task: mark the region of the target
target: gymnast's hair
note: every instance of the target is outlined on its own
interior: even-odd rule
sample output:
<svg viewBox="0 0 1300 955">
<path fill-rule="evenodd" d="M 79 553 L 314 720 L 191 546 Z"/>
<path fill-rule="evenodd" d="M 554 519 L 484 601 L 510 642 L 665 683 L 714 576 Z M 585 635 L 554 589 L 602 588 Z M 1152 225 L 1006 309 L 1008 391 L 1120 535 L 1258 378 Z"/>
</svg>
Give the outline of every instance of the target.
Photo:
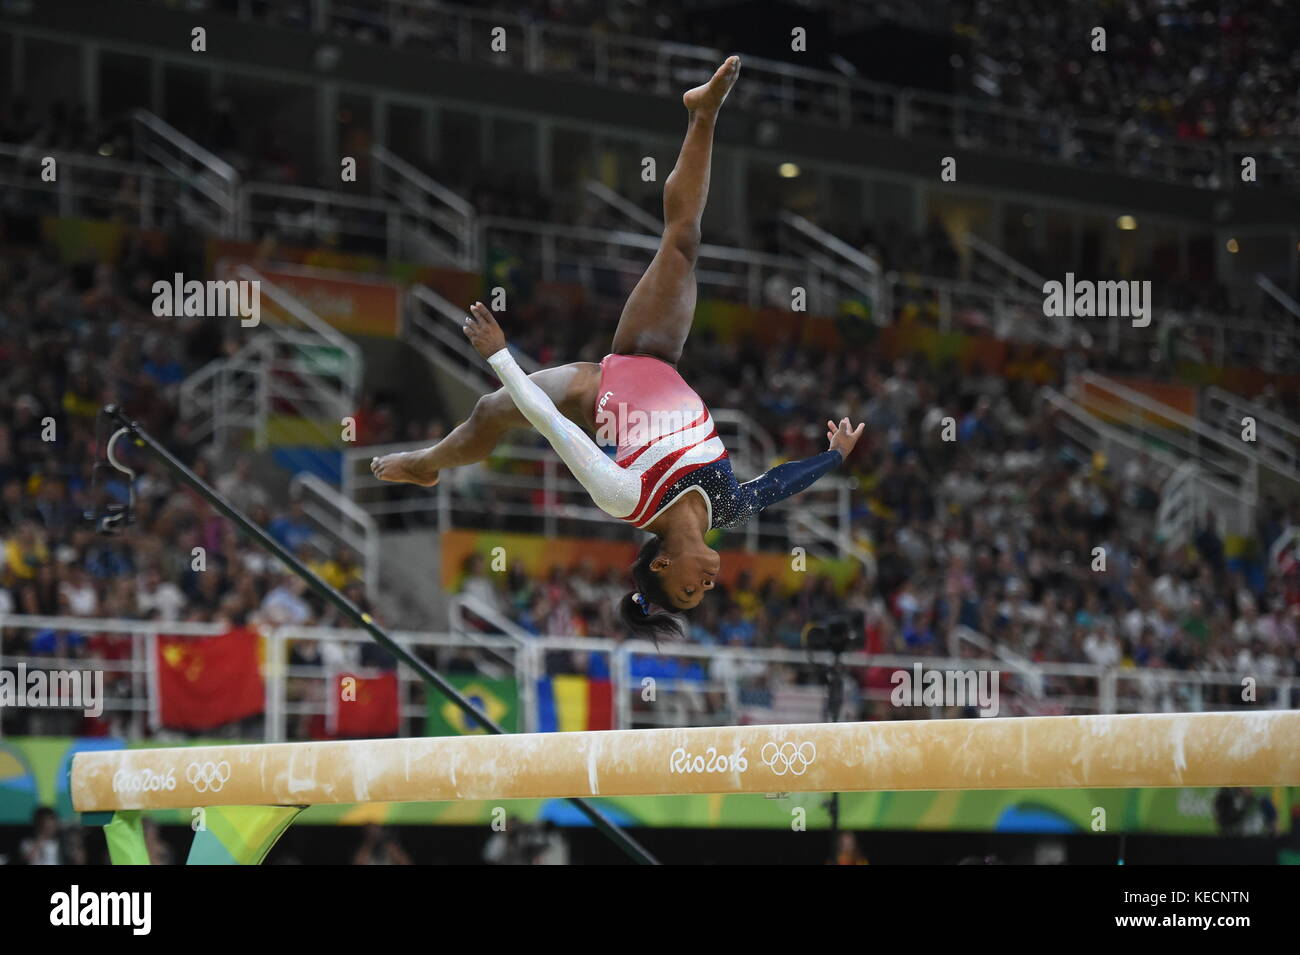
<svg viewBox="0 0 1300 955">
<path fill-rule="evenodd" d="M 658 575 L 651 570 L 651 563 L 659 553 L 660 539 L 652 536 L 641 548 L 630 570 L 638 591 L 626 595 L 620 600 L 618 608 L 621 620 L 633 637 L 653 640 L 657 646 L 660 640 L 679 640 L 685 638 L 685 624 L 679 615 L 662 610 L 653 610 L 652 606 L 663 608 L 671 606 L 668 596 L 661 584 Z"/>
</svg>

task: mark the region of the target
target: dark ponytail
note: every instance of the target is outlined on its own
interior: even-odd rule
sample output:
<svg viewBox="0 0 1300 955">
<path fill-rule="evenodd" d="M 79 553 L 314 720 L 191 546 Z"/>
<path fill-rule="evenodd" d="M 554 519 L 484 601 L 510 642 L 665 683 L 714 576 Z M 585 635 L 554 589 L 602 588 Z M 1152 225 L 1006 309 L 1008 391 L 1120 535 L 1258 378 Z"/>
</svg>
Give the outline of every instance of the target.
<svg viewBox="0 0 1300 955">
<path fill-rule="evenodd" d="M 657 646 L 660 640 L 679 640 L 685 638 L 685 624 L 679 615 L 659 610 L 652 610 L 652 606 L 665 607 L 671 606 L 657 575 L 651 569 L 651 564 L 659 552 L 660 538 L 652 537 L 641 548 L 630 572 L 638 590 L 625 595 L 619 602 L 618 608 L 620 620 L 634 638 L 653 640 Z"/>
</svg>

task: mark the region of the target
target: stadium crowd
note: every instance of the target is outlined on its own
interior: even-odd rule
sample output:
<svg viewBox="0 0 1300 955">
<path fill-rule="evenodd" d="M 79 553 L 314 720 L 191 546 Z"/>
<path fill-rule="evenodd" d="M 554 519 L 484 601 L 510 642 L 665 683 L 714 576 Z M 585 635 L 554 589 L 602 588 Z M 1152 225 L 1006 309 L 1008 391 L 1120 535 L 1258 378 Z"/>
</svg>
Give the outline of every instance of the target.
<svg viewBox="0 0 1300 955">
<path fill-rule="evenodd" d="M 947 656 L 953 627 L 966 627 L 1029 660 L 1273 675 L 1299 673 L 1300 590 L 1266 569 L 1262 556 L 1286 527 L 1300 523 L 1300 504 L 1262 506 L 1253 550 L 1231 555 L 1210 514 L 1192 540 L 1161 544 L 1154 533 L 1161 478 L 1151 462 L 1137 458 L 1118 470 L 1101 455 L 1081 461 L 1059 440 L 1049 413 L 1035 401 L 1036 383 L 906 361 L 879 368 L 863 353 L 763 352 L 693 343 L 685 363 L 686 376 L 712 405 L 748 408 L 774 430 L 783 457 L 798 458 L 821 450 L 826 394 L 838 395 L 834 414 L 867 421 L 866 435 L 846 467 L 860 482 L 853 519 L 856 536 L 875 551 L 877 575 L 861 574 L 846 593 L 837 594 L 828 578 L 811 575 L 794 592 L 746 577 L 712 595 L 689 619 L 690 640 L 708 644 L 798 648 L 802 625 L 846 606 L 864 612 L 869 645 L 878 652 Z M 585 565 L 531 581 L 516 568 L 507 575 L 487 575 L 478 564 L 468 569 L 464 586 L 537 633 L 609 633 L 611 599 L 625 587 L 620 575 Z M 943 441 L 944 419 L 952 419 L 956 441 Z M 1105 550 L 1105 570 L 1094 570 L 1097 547 Z"/>
<path fill-rule="evenodd" d="M 955 4 L 925 4 L 927 29 L 945 32 L 956 41 L 952 60 L 954 85 L 964 95 L 1067 123 L 1096 118 L 1119 124 L 1121 139 L 1248 140 L 1300 135 L 1300 53 L 1300 19 L 1289 15 L 1287 0 L 1091 0 L 1061 4 L 1046 0 L 961 0 Z M 685 0 L 662 3 L 531 0 L 522 3 L 497 1 L 475 5 L 479 17 L 495 12 L 555 26 L 667 43 L 731 50 L 737 30 L 733 21 Z M 445 27 L 447 14 L 465 7 L 425 8 L 354 0 L 339 10 L 325 31 L 365 42 L 424 47 L 452 57 L 460 53 L 458 33 Z M 918 4 L 873 4 L 868 12 L 855 4 L 803 3 L 811 17 L 828 16 L 830 49 L 854 60 L 852 49 L 835 50 L 835 39 L 873 23 L 915 21 Z M 233 14 L 238 8 L 289 29 L 319 30 L 306 3 L 238 5 L 231 0 L 197 0 L 191 6 Z M 1091 52 L 1092 31 L 1099 27 L 1107 31 L 1104 55 Z M 1063 44 L 1074 43 L 1075 55 L 1062 55 Z M 787 56 L 805 66 L 808 54 Z M 813 61 L 827 69 L 824 51 Z"/>
<path fill-rule="evenodd" d="M 1154 137 L 1193 140 L 1270 139 L 1300 135 L 1300 53 L 1300 22 L 1281 0 L 1127 0 L 1121 4 L 1096 0 L 1059 4 L 1046 0 L 966 0 L 952 5 L 954 30 L 972 45 L 961 72 L 968 94 L 993 97 L 1004 105 L 1066 120 L 1099 119 L 1119 126 L 1120 139 Z M 1106 31 L 1105 54 L 1091 53 L 1092 31 L 1099 27 Z M 1074 55 L 1061 54 L 1066 37 L 1076 38 Z"/>
<path fill-rule="evenodd" d="M 1264 567 L 1262 556 L 1286 528 L 1300 524 L 1300 508 L 1264 503 L 1252 553 L 1232 555 L 1209 521 L 1193 541 L 1164 549 L 1154 539 L 1155 474 L 1139 462 L 1119 471 L 1107 461 L 1070 458 L 1035 393 L 1076 368 L 1138 369 L 1159 376 L 1167 356 L 1069 351 L 1061 362 L 1034 345 L 1019 348 L 1014 378 L 908 360 L 882 366 L 869 341 L 829 352 L 721 341 L 703 331 L 692 338 L 682 372 L 712 407 L 746 408 L 790 459 L 819 451 L 827 395 L 835 396 L 835 412 L 868 422 L 867 434 L 846 469 L 859 480 L 853 531 L 876 554 L 876 576 L 861 575 L 845 594 L 814 577 L 790 594 L 768 581 L 740 580 L 690 619 L 690 639 L 703 643 L 797 647 L 800 623 L 846 601 L 867 616 L 870 646 L 883 652 L 947 654 L 953 628 L 963 626 L 1028 659 L 1287 675 L 1297 671 L 1297 594 Z M 234 346 L 211 321 L 158 319 L 149 311 L 154 277 L 202 273 L 201 251 L 179 230 L 162 246 L 130 238 L 111 264 L 64 266 L 43 249 L 4 257 L 0 278 L 0 611 L 208 621 L 330 623 L 334 618 L 260 552 L 241 543 L 230 526 L 156 466 L 142 460 L 138 524 L 120 539 L 96 538 L 80 518 L 94 503 L 90 475 L 98 407 L 116 401 L 337 585 L 362 600 L 356 557 L 314 538 L 298 507 L 266 496 L 248 464 L 207 453 L 178 413 L 178 388 L 186 375 Z M 617 569 L 594 576 L 583 567 L 533 582 L 515 568 L 506 579 L 470 575 L 482 592 L 536 633 L 614 633 L 610 598 L 625 588 Z M 601 358 L 621 303 L 617 297 L 568 308 L 541 300 L 511 341 L 543 363 Z M 59 107 L 40 117 L 9 100 L 0 114 L 0 141 L 131 158 L 131 138 L 121 118 L 92 128 L 81 109 Z M 892 270 L 955 278 L 959 262 L 951 240 L 937 221 L 910 238 L 893 222 L 844 234 Z M 251 178 L 294 183 L 300 175 L 269 138 L 250 137 L 231 121 L 229 102 L 218 101 L 194 134 Z M 526 184 L 476 180 L 465 170 L 432 168 L 493 214 L 582 222 L 582 201 L 541 196 Z M 5 631 L 3 651 L 50 656 L 122 654 L 125 642 L 109 635 Z M 1194 113 L 1245 116 L 1232 102 L 1249 88 L 1216 87 L 1193 82 Z M 40 233 L 17 190 L 5 196 L 7 240 L 38 245 Z M 367 415 L 374 444 L 426 429 L 388 412 Z M 1266 82 L 1272 48 L 1250 27 L 1230 18 L 1222 27 L 1245 50 L 1263 50 L 1259 82 Z M 925 294 L 900 302 L 895 321 L 934 324 L 936 300 Z M 1083 85 L 1037 85 L 1055 106 L 1085 104 L 1098 97 Z M 183 558 L 196 545 L 208 550 L 210 571 L 196 574 Z M 1106 573 L 1088 570 L 1098 545 L 1109 554 Z M 957 422 L 957 441 L 939 439 L 945 417 Z M 132 191 L 125 181 L 116 195 L 128 209 Z M 1218 293 L 1187 287 L 1189 302 Z M 456 423 L 439 419 L 434 434 Z"/>
<path fill-rule="evenodd" d="M 712 406 L 747 408 L 773 435 L 786 458 L 820 451 L 825 395 L 836 395 L 837 412 L 868 422 L 867 434 L 845 469 L 860 481 L 853 517 L 854 534 L 875 553 L 876 575 L 861 574 L 843 593 L 815 574 L 790 593 L 770 581 L 740 578 L 690 618 L 689 638 L 699 643 L 797 648 L 803 624 L 848 605 L 868 621 L 864 645 L 881 652 L 947 656 L 954 628 L 961 625 L 1030 660 L 1271 675 L 1296 673 L 1300 598 L 1293 581 L 1268 573 L 1261 556 L 1287 527 L 1300 524 L 1300 507 L 1263 506 L 1253 553 L 1231 555 L 1211 522 L 1191 541 L 1164 549 L 1152 534 L 1158 489 L 1154 470 L 1136 461 L 1118 473 L 1106 460 L 1071 458 L 1034 393 L 1058 373 L 1039 356 L 1037 370 L 1011 378 L 905 360 L 881 366 L 868 346 L 820 354 L 802 348 L 762 349 L 701 336 L 693 340 L 682 371 Z M 203 450 L 177 412 L 177 393 L 184 375 L 232 347 L 212 323 L 184 319 L 180 333 L 149 310 L 151 277 L 193 267 L 183 242 L 160 249 L 129 240 L 114 264 L 68 267 L 41 251 L 5 257 L 0 280 L 0 612 L 240 623 L 257 621 L 331 624 L 335 618 L 261 552 L 240 542 L 232 526 L 156 466 L 141 458 L 136 525 L 120 538 L 97 537 L 81 517 L 95 505 L 89 464 L 96 458 L 96 414 L 102 403 L 117 402 L 335 585 L 364 602 L 356 557 L 316 539 L 298 504 L 272 501 L 244 460 L 223 459 Z M 612 598 L 627 587 L 621 569 L 580 567 L 530 581 L 517 566 L 505 576 L 470 572 L 464 584 L 537 633 L 614 634 Z M 5 654 L 112 658 L 129 652 L 129 639 L 105 634 L 11 630 L 3 634 Z M 568 342 L 523 338 L 545 360 L 560 357 Z M 390 441 L 404 424 L 382 413 L 371 438 Z M 208 572 L 193 572 L 188 556 L 195 545 L 207 549 Z M 1097 546 L 1107 549 L 1107 571 L 1090 570 Z M 956 423 L 955 441 L 941 440 L 945 417 Z M 294 651 L 310 661 L 320 648 L 305 644 Z"/>
<path fill-rule="evenodd" d="M 96 487 L 92 472 L 108 434 L 97 421 L 101 406 L 115 402 L 329 582 L 365 605 L 357 556 L 319 537 L 297 501 L 274 501 L 251 474 L 249 460 L 225 457 L 209 443 L 198 442 L 178 410 L 178 388 L 186 375 L 230 348 L 215 320 L 158 318 L 150 310 L 152 280 L 195 267 L 182 243 L 161 251 L 129 239 L 114 263 L 67 267 L 42 250 L 6 254 L 0 269 L 0 613 L 214 623 L 233 627 L 255 622 L 333 625 L 338 619 L 260 549 L 240 539 L 233 526 L 150 457 L 119 447 L 137 473 L 135 523 L 118 536 L 98 536 L 86 516 L 107 498 L 123 502 L 127 491 L 115 474 Z M 132 637 L 108 633 L 10 627 L 0 631 L 0 657 L 129 660 Z M 378 414 L 374 440 L 392 440 L 396 421 Z M 131 680 L 109 673 L 108 693 L 130 694 Z M 299 661 L 317 660 L 320 648 L 307 641 L 293 649 Z M 19 710 L 12 719 L 62 720 L 64 716 Z M 196 571 L 192 550 L 203 547 L 205 568 Z M 361 662 L 384 662 L 380 654 Z"/>
</svg>

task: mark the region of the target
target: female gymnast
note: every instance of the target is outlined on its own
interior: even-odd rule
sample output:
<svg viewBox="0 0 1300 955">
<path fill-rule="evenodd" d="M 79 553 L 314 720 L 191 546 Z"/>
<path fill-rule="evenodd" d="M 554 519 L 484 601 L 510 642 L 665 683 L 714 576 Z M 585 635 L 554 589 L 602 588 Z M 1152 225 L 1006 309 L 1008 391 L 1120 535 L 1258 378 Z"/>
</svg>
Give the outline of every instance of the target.
<svg viewBox="0 0 1300 955">
<path fill-rule="evenodd" d="M 718 111 L 740 72 L 740 58 L 731 56 L 707 83 L 683 94 L 690 119 L 681 152 L 664 188 L 664 231 L 658 251 L 624 306 L 609 355 L 600 363 L 576 362 L 526 375 L 512 357 L 496 319 L 482 303 L 474 303 L 462 330 L 505 387 L 480 399 L 469 418 L 430 449 L 375 457 L 370 468 L 380 480 L 434 486 L 441 470 L 485 460 L 508 429 L 531 423 L 548 441 L 602 510 L 654 535 L 640 550 L 631 572 L 640 591 L 624 596 L 619 607 L 621 619 L 635 635 L 657 639 L 682 633 L 675 611 L 694 609 L 715 584 L 721 557 L 704 542 L 709 529 L 739 525 L 762 509 L 803 490 L 840 463 L 853 449 L 865 425 L 827 421 L 829 449 L 812 458 L 783 464 L 744 484 L 738 484 L 706 407 L 675 369 L 692 324 L 697 292 L 694 272 L 709 181 L 713 133 Z M 617 449 L 613 460 L 587 432 Z"/>
</svg>

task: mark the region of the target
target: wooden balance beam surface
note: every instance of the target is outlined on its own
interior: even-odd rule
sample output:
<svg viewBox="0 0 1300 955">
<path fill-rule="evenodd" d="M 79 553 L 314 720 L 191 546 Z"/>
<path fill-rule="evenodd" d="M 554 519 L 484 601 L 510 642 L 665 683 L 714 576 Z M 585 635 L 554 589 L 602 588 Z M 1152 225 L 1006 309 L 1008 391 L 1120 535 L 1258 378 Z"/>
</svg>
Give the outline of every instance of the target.
<svg viewBox="0 0 1300 955">
<path fill-rule="evenodd" d="M 716 793 L 1017 789 L 1033 788 L 1194 787 L 1300 785 L 1300 711 L 972 719 L 643 730 L 262 744 L 83 752 L 74 756 L 71 775 L 73 805 L 80 812 L 232 805 L 286 805 Z"/>
</svg>

